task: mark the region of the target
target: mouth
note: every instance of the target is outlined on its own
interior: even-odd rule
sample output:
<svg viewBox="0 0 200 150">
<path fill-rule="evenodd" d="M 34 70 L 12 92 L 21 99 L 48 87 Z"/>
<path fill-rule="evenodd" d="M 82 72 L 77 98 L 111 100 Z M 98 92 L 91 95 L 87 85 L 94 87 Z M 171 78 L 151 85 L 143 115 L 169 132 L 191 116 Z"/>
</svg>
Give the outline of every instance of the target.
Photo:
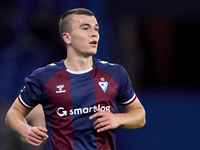
<svg viewBox="0 0 200 150">
<path fill-rule="evenodd" d="M 97 41 L 93 40 L 95 41 L 91 41 L 89 44 L 93 46 L 97 46 Z"/>
</svg>

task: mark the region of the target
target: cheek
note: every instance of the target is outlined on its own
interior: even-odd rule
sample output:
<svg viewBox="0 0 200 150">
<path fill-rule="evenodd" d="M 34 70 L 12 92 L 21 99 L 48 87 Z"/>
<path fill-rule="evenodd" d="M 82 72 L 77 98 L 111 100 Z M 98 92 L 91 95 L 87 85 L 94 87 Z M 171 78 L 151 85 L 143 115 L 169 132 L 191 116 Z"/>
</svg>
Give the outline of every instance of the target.
<svg viewBox="0 0 200 150">
<path fill-rule="evenodd" d="M 82 50 L 83 49 L 87 46 L 83 43 L 81 45 Z"/>
<path fill-rule="evenodd" d="M 82 45 L 83 43 L 84 38 L 81 36 L 73 36 L 71 42 L 73 43 L 71 44 Z"/>
<path fill-rule="evenodd" d="M 85 43 L 86 39 L 87 41 L 87 36 L 82 34 L 79 34 L 79 36 L 76 36 L 75 39 L 76 40 L 81 43 Z"/>
<path fill-rule="evenodd" d="M 78 32 L 75 33 L 75 31 L 71 36 L 71 42 L 74 48 L 75 47 L 79 49 L 82 48 L 80 49 L 87 48 L 88 40 L 88 36 L 87 35 L 82 33 L 80 31 Z"/>
<path fill-rule="evenodd" d="M 83 38 L 79 36 L 80 37 L 76 37 L 72 40 L 72 44 L 75 49 L 75 47 L 80 50 L 83 49 L 87 48 L 87 43 L 86 38 Z"/>
</svg>

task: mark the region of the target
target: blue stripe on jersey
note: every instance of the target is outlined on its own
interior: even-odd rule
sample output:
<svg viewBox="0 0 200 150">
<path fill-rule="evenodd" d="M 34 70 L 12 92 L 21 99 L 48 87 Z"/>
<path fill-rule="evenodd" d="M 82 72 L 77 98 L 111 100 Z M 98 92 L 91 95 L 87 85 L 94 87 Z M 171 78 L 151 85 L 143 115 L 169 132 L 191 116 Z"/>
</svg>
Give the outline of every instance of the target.
<svg viewBox="0 0 200 150">
<path fill-rule="evenodd" d="M 86 149 L 97 149 L 95 142 L 96 139 L 94 133 L 93 120 L 88 119 L 93 112 L 93 107 L 95 104 L 95 98 L 94 85 L 92 75 L 90 70 L 89 72 L 81 74 L 70 74 L 70 87 L 72 103 L 72 110 L 70 110 L 71 116 L 73 113 L 73 130 L 74 146 L 75 150 Z"/>
<path fill-rule="evenodd" d="M 46 116 L 50 116 L 51 114 L 51 109 L 49 109 L 50 107 L 50 105 L 46 105 L 42 107 L 44 108 L 43 109 L 46 117 L 45 122 L 46 120 L 46 127 L 48 131 L 47 133 L 49 137 L 47 140 L 47 147 L 49 148 L 53 148 L 53 147 L 52 138 L 53 140 L 52 131 L 52 127 L 51 129 L 52 125 L 52 118 Z"/>
</svg>

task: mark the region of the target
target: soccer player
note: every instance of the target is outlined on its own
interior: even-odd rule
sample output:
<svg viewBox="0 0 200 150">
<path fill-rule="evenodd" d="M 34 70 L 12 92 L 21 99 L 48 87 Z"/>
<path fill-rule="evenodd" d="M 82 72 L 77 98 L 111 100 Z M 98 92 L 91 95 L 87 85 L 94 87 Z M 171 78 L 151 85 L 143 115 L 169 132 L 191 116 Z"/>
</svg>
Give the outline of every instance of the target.
<svg viewBox="0 0 200 150">
<path fill-rule="evenodd" d="M 82 8 L 78 8 L 67 11 L 63 14 L 59 22 L 59 28 L 62 39 L 66 46 L 67 52 L 67 58 L 58 62 L 50 64 L 45 67 L 37 69 L 29 76 L 25 78 L 25 86 L 8 111 L 5 119 L 8 126 L 15 131 L 24 137 L 29 144 L 36 146 L 40 145 L 43 141 L 47 139 L 47 144 L 48 150 L 96 150 L 112 150 L 116 149 L 115 143 L 116 141 L 115 128 L 120 127 L 127 129 L 136 129 L 144 126 L 145 122 L 145 111 L 143 107 L 131 86 L 131 82 L 127 73 L 123 67 L 117 64 L 113 64 L 93 58 L 93 55 L 96 54 L 99 38 L 99 26 L 93 13 L 89 10 Z M 38 104 L 42 104 L 45 116 L 46 127 L 36 126 L 30 126 L 25 119 L 26 115 Z M 118 113 L 117 103 L 123 108 L 124 113 Z"/>
</svg>

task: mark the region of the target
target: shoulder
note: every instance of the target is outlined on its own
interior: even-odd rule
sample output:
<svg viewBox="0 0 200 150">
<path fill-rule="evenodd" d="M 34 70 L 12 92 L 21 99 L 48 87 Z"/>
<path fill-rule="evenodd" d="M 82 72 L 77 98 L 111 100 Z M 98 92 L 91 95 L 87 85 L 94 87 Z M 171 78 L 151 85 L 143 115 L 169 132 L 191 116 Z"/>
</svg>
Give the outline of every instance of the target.
<svg viewBox="0 0 200 150">
<path fill-rule="evenodd" d="M 120 65 L 115 63 L 111 63 L 107 61 L 99 60 L 101 59 L 95 59 L 94 57 L 93 62 L 94 60 L 94 66 L 92 66 L 96 69 L 99 69 L 109 74 L 116 74 L 117 72 L 118 76 L 120 74 L 126 73 L 126 70 Z"/>
<path fill-rule="evenodd" d="M 113 78 L 116 83 L 120 85 L 124 84 L 124 83 L 129 81 L 129 76 L 127 72 L 121 65 L 113 63 L 110 63 L 106 61 L 103 61 L 99 59 L 94 59 L 94 63 L 93 68 L 97 69 L 95 70 L 100 70 Z"/>
<path fill-rule="evenodd" d="M 49 64 L 47 66 L 39 68 L 33 71 L 33 74 L 36 75 L 51 74 L 53 74 L 63 69 L 66 69 L 64 64 L 64 60 L 61 60 L 61 61 Z"/>
<path fill-rule="evenodd" d="M 52 77 L 55 74 L 61 70 L 65 70 L 66 68 L 64 64 L 64 60 L 61 60 L 61 61 L 49 64 L 47 66 L 39 68 L 33 71 L 31 75 L 27 77 L 27 78 L 35 80 L 39 80 L 48 81 L 48 79 Z"/>
</svg>

